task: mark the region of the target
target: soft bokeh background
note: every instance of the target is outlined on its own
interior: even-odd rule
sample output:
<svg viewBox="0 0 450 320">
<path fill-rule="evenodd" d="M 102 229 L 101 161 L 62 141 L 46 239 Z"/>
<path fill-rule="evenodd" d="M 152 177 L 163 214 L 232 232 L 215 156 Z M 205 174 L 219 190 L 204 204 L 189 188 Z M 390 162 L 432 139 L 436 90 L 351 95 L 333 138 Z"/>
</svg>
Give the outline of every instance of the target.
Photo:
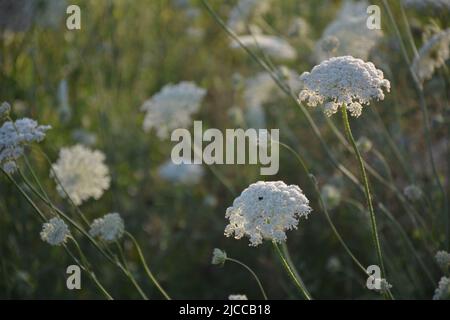
<svg viewBox="0 0 450 320">
<path fill-rule="evenodd" d="M 127 229 L 136 236 L 153 271 L 167 291 L 175 298 L 200 299 L 225 299 L 232 293 L 244 293 L 251 299 L 261 298 L 258 288 L 245 270 L 231 263 L 219 268 L 210 264 L 212 250 L 217 247 L 254 268 L 271 298 L 298 298 L 298 294 L 281 267 L 270 243 L 254 248 L 248 246 L 248 241 L 224 238 L 225 210 L 245 187 L 259 180 L 280 180 L 301 186 L 315 210 L 308 220 L 300 222 L 299 229 L 288 233 L 288 244 L 293 260 L 313 296 L 319 298 L 380 298 L 379 294 L 365 289 L 365 279 L 339 244 L 319 207 L 317 196 L 297 161 L 287 150 L 280 148 L 280 172 L 274 177 L 261 177 L 257 166 L 214 166 L 231 184 L 236 194 L 231 193 L 207 167 L 201 182 L 193 186 L 169 183 L 158 176 L 158 167 L 169 158 L 173 144 L 159 139 L 153 131 L 143 132 L 142 125 L 145 114 L 139 109 L 143 102 L 169 83 L 192 81 L 207 90 L 207 96 L 192 120 L 202 120 L 205 126 L 223 129 L 249 126 L 242 118 L 246 111 L 244 95 L 245 80 L 264 70 L 242 50 L 230 48 L 230 39 L 198 1 L 164 0 L 70 1 L 81 6 L 82 30 L 68 31 L 65 27 L 65 1 L 0 1 L 0 100 L 12 103 L 14 117 L 28 116 L 52 127 L 42 145 L 52 161 L 56 161 L 60 147 L 81 143 L 105 152 L 112 179 L 111 188 L 98 201 L 91 200 L 80 206 L 90 220 L 111 212 L 121 212 Z M 386 12 L 382 9 L 383 35 L 368 56 L 392 83 L 392 94 L 364 109 L 362 117 L 352 121 L 355 135 L 367 137 L 374 146 L 364 156 L 368 162 L 401 191 L 413 181 L 426 193 L 427 201 L 412 203 L 427 222 L 428 229 L 414 227 L 394 194 L 371 177 L 376 203 L 385 205 L 408 234 L 418 255 L 432 275 L 433 282 L 426 277 L 396 227 L 377 209 L 379 227 L 394 295 L 405 298 L 431 298 L 442 273 L 433 261 L 435 250 L 445 249 L 441 233 L 433 233 L 433 241 L 428 241 L 432 226 L 441 226 L 442 200 L 434 184 L 425 150 L 421 115 L 417 94 Z M 68 291 L 65 286 L 65 269 L 72 262 L 62 249 L 44 244 L 39 237 L 41 224 L 30 207 L 3 175 L 0 179 L 0 298 L 103 298 L 87 277 L 83 276 L 82 291 Z M 368 216 L 364 209 L 364 195 L 334 168 L 294 102 L 276 90 L 262 106 L 266 128 L 280 128 L 280 140 L 301 153 L 322 188 L 331 185 L 340 197 L 330 211 L 333 220 L 355 254 L 367 265 L 375 263 Z M 298 56 L 288 61 L 272 61 L 276 66 L 285 66 L 299 75 L 316 65 L 315 45 L 326 27 L 336 18 L 343 1 L 303 0 L 272 1 L 268 11 L 247 22 L 258 26 L 264 33 L 278 36 L 288 41 Z M 443 67 L 424 86 L 431 119 L 433 149 L 442 181 L 446 182 L 448 155 L 448 75 Z M 127 280 L 80 237 L 82 245 L 101 280 L 116 298 L 140 298 Z M 448 28 L 448 12 L 428 12 L 408 8 L 406 12 L 416 44 L 421 47 L 425 27 L 430 24 L 442 29 Z M 359 176 L 355 160 L 336 139 L 326 118 L 318 108 L 310 112 L 337 158 Z M 36 153 L 29 153 L 39 177 L 55 203 L 68 212 L 74 211 L 57 193 L 46 161 Z M 131 266 L 150 298 L 160 298 L 159 293 L 145 277 L 130 242 L 124 243 Z M 211 1 L 211 5 L 225 21 L 237 1 Z M 401 22 L 400 0 L 390 1 L 394 15 Z M 340 115 L 329 119 L 343 133 Z M 393 150 L 398 150 L 405 160 L 406 170 Z M 402 35 L 406 38 L 406 26 L 400 22 Z"/>
</svg>

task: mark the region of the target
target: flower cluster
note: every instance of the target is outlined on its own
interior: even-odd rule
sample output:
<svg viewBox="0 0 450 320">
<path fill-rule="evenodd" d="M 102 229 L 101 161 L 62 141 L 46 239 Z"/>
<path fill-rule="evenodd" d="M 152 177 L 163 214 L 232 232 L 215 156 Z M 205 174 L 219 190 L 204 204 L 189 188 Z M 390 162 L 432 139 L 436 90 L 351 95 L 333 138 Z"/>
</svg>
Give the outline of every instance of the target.
<svg viewBox="0 0 450 320">
<path fill-rule="evenodd" d="M 204 169 L 202 165 L 190 163 L 174 164 L 170 159 L 167 161 L 158 168 L 158 174 L 162 179 L 172 183 L 176 183 L 188 185 L 194 185 L 199 183 L 204 174 Z"/>
<path fill-rule="evenodd" d="M 124 222 L 119 213 L 110 213 L 105 215 L 101 218 L 96 219 L 91 223 L 89 234 L 93 237 L 98 237 L 103 240 L 107 242 L 111 242 L 115 241 L 119 239 L 123 236 L 125 229 Z"/>
<path fill-rule="evenodd" d="M 3 170 L 8 173 L 13 173 L 17 168 L 16 161 L 24 154 L 24 146 L 29 143 L 38 142 L 42 141 L 45 137 L 46 131 L 52 127 L 48 126 L 38 125 L 37 121 L 27 118 L 23 118 L 15 121 L 16 122 L 6 121 L 0 128 L 0 164 Z M 4 112 L 9 112 L 9 105 L 2 104 Z"/>
<path fill-rule="evenodd" d="M 202 101 L 206 94 L 206 90 L 197 86 L 192 82 L 184 81 L 178 84 L 169 84 L 164 86 L 162 90 L 146 101 L 144 103 L 141 108 L 146 114 L 143 125 L 145 132 L 155 128 L 158 137 L 161 139 L 167 139 L 171 130 L 188 127 L 191 122 L 191 117 L 193 113 L 197 112 L 200 107 Z"/>
<path fill-rule="evenodd" d="M 298 186 L 294 185 L 286 185 L 283 181 L 266 182 L 260 181 L 252 184 L 242 192 L 240 196 L 234 200 L 233 205 L 226 210 L 226 217 L 230 223 L 226 226 L 225 233 L 227 237 L 234 236 L 235 239 L 240 239 L 245 236 L 249 237 L 251 246 L 256 246 L 262 243 L 263 240 L 269 240 L 277 242 L 283 242 L 287 240 L 285 231 L 297 228 L 300 216 L 307 218 L 312 209 L 309 206 L 309 201 Z"/>
<path fill-rule="evenodd" d="M 445 251 L 438 251 L 435 256 L 435 259 L 438 264 L 443 270 L 448 270 L 446 269 L 450 267 L 450 253 L 449 253 Z"/>
<path fill-rule="evenodd" d="M 228 21 L 227 26 L 236 33 L 241 33 L 246 31 L 246 24 L 254 18 L 260 16 L 266 12 L 270 9 L 270 0 L 239 0 L 235 7 L 233 7 L 230 13 Z"/>
<path fill-rule="evenodd" d="M 371 50 L 377 43 L 384 33 L 380 30 L 376 29 L 371 30 L 366 27 L 367 15 L 366 11 L 369 4 L 367 1 L 360 1 L 356 2 L 350 1 L 346 1 L 336 19 L 330 24 L 327 27 L 323 33 L 321 38 L 317 43 L 315 50 L 316 62 L 320 62 L 331 57 L 336 56 L 350 55 L 365 60 L 368 58 Z"/>
<path fill-rule="evenodd" d="M 45 242 L 49 243 L 49 244 L 54 246 L 64 244 L 70 234 L 69 228 L 63 220 L 56 217 L 49 220 L 48 222 L 43 224 L 42 230 L 40 234 L 41 239 Z"/>
<path fill-rule="evenodd" d="M 226 252 L 221 250 L 217 248 L 216 247 L 213 251 L 212 264 L 215 265 L 223 265 L 225 262 L 227 258 L 227 256 Z"/>
<path fill-rule="evenodd" d="M 446 277 L 442 277 L 439 282 L 434 294 L 433 299 L 434 300 L 445 300 L 450 299 L 450 278 Z"/>
<path fill-rule="evenodd" d="M 239 36 L 239 41 L 244 45 L 249 48 L 257 50 L 261 50 L 271 57 L 275 59 L 282 60 L 293 60 L 298 56 L 295 50 L 288 42 L 281 38 L 276 36 L 259 34 L 253 34 L 251 35 L 245 35 Z M 231 42 L 231 48 L 240 48 L 240 44 L 236 41 Z"/>
<path fill-rule="evenodd" d="M 90 149 L 81 145 L 76 145 L 71 147 L 61 149 L 59 153 L 59 157 L 56 163 L 52 165 L 52 170 L 50 176 L 54 178 L 57 183 L 57 190 L 63 198 L 67 196 L 77 205 L 78 205 L 90 198 L 99 199 L 110 186 L 110 179 L 108 167 L 104 164 L 105 156 L 101 151 Z"/>
<path fill-rule="evenodd" d="M 337 112 L 340 106 L 346 107 L 354 117 L 360 116 L 364 104 L 369 105 L 371 100 L 375 99 L 380 100 L 384 99 L 383 87 L 389 92 L 390 88 L 390 82 L 384 78 L 383 72 L 375 67 L 373 63 L 364 61 L 350 56 L 342 56 L 328 59 L 313 68 L 311 72 L 305 72 L 299 77 L 303 84 L 303 88 L 299 95 L 299 100 L 306 102 L 308 106 L 314 107 L 324 103 L 324 112 L 328 117 Z"/>
</svg>

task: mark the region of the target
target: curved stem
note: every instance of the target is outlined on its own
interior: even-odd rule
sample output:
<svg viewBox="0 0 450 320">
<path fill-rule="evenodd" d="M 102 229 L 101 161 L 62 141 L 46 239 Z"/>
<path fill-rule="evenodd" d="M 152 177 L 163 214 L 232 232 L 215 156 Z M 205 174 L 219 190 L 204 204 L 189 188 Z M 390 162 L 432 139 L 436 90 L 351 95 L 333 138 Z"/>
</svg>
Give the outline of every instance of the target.
<svg viewBox="0 0 450 320">
<path fill-rule="evenodd" d="M 372 231 L 372 236 L 376 251 L 379 265 L 381 269 L 383 279 L 386 275 L 384 265 L 379 237 L 377 227 L 376 219 L 371 196 L 368 178 L 365 169 L 364 163 L 352 133 L 350 125 L 348 118 L 346 106 L 342 105 L 341 107 L 342 117 L 347 137 L 351 144 L 353 148 L 358 161 L 360 170 L 364 185 L 364 190 L 368 208 L 369 209 L 370 219 Z"/>
<path fill-rule="evenodd" d="M 293 271 L 286 260 L 281 251 L 278 244 L 276 242 L 272 242 L 276 252 L 277 252 L 284 267 L 288 274 L 304 297 L 308 300 L 312 300 L 312 297 L 302 283 L 297 278 L 294 274 Z"/>
<path fill-rule="evenodd" d="M 247 270 L 249 271 L 256 281 L 258 285 L 265 300 L 268 300 L 268 298 L 263 287 L 261 282 L 255 272 L 249 267 L 245 264 L 235 259 L 227 257 L 226 260 L 233 262 L 242 266 Z"/>
<path fill-rule="evenodd" d="M 157 280 L 153 274 L 150 270 L 146 262 L 145 258 L 139 245 L 137 241 L 134 237 L 133 235 L 128 232 L 124 232 L 132 241 L 137 251 L 141 262 L 145 270 L 147 275 L 154 284 L 165 298 L 167 300 L 171 300 L 170 296 L 167 293 L 162 287 Z"/>
</svg>

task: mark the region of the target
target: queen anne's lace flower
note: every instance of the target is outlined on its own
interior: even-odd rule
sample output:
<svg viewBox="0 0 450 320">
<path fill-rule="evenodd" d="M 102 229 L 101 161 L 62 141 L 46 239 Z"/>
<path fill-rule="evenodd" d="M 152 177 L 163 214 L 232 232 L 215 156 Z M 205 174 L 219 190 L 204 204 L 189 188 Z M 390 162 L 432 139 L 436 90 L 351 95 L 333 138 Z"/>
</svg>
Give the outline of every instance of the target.
<svg viewBox="0 0 450 320">
<path fill-rule="evenodd" d="M 246 295 L 238 294 L 231 294 L 233 295 L 229 295 L 228 300 L 248 300 L 247 296 Z"/>
<path fill-rule="evenodd" d="M 446 269 L 450 267 L 450 253 L 449 253 L 445 251 L 438 251 L 435 256 L 436 261 L 440 267 L 444 270 L 448 270 Z"/>
<path fill-rule="evenodd" d="M 170 131 L 179 128 L 186 128 L 191 122 L 191 115 L 199 110 L 202 101 L 206 94 L 206 90 L 197 86 L 192 82 L 184 81 L 178 84 L 169 84 L 164 86 L 162 90 L 146 101 L 144 103 L 141 108 L 146 114 L 143 125 L 145 132 L 155 128 L 157 134 L 160 139 L 165 139 L 169 137 Z"/>
<path fill-rule="evenodd" d="M 315 51 L 316 60 L 319 62 L 334 56 L 339 56 L 350 55 L 364 60 L 368 59 L 371 50 L 376 45 L 383 34 L 382 30 L 374 29 L 368 29 L 366 25 L 367 21 L 367 14 L 366 10 L 369 5 L 368 1 L 346 1 L 335 20 L 327 26 L 316 46 Z"/>
<path fill-rule="evenodd" d="M 262 243 L 263 239 L 279 242 L 285 242 L 287 237 L 285 233 L 287 230 L 296 229 L 300 217 L 307 217 L 312 210 L 309 206 L 309 201 L 298 186 L 294 185 L 286 185 L 283 181 L 269 182 L 260 181 L 252 184 L 242 192 L 240 196 L 234 200 L 233 206 L 228 208 L 225 217 L 229 219 L 229 223 L 226 227 L 225 232 L 226 237 L 234 236 L 235 239 L 240 239 L 245 236 L 249 237 L 251 246 L 256 246 Z"/>
<path fill-rule="evenodd" d="M 94 151 L 81 145 L 76 145 L 71 147 L 61 149 L 59 155 L 57 162 L 52 167 L 53 169 L 50 176 L 54 178 L 57 183 L 57 189 L 62 197 L 66 197 L 66 193 L 75 204 L 79 205 L 86 200 L 90 198 L 99 199 L 110 186 L 110 180 L 108 167 L 104 164 L 105 156 L 101 151 L 95 150 Z"/>
<path fill-rule="evenodd" d="M 449 28 L 432 36 L 419 50 L 418 54 L 413 61 L 412 68 L 418 79 L 422 82 L 431 78 L 436 70 L 445 65 L 446 61 L 450 56 L 450 28 Z"/>
<path fill-rule="evenodd" d="M 220 265 L 224 264 L 227 258 L 227 256 L 226 252 L 221 250 L 217 248 L 216 247 L 213 251 L 212 264 L 215 265 Z"/>
<path fill-rule="evenodd" d="M 0 105 L 0 120 L 4 117 L 8 115 L 11 109 L 10 105 L 8 104 L 10 103 L 4 102 Z"/>
<path fill-rule="evenodd" d="M 120 239 L 123 235 L 125 229 L 124 222 L 119 213 L 110 213 L 105 215 L 101 218 L 95 219 L 92 223 L 90 227 L 90 232 L 89 230 L 90 235 L 94 237 L 98 237 L 103 240 L 107 242 L 111 242 Z"/>
<path fill-rule="evenodd" d="M 251 35 L 245 35 L 239 36 L 239 39 L 242 44 L 250 48 L 257 50 L 262 50 L 268 55 L 275 59 L 284 60 L 294 60 L 297 56 L 295 49 L 286 41 L 280 37 L 268 35 L 258 34 Z M 236 41 L 231 42 L 231 48 L 240 48 L 240 44 Z"/>
<path fill-rule="evenodd" d="M 51 219 L 46 223 L 43 224 L 42 230 L 40 234 L 41 238 L 43 241 L 55 246 L 65 243 L 66 239 L 70 234 L 69 229 L 65 222 L 61 219 L 56 217 Z"/>
<path fill-rule="evenodd" d="M 25 145 L 29 143 L 38 142 L 42 141 L 45 137 L 46 131 L 52 127 L 48 126 L 38 125 L 37 121 L 27 118 L 22 118 L 14 122 L 8 121 L 4 123 L 0 129 L 0 164 L 4 170 L 10 173 L 14 172 L 16 169 L 16 162 L 23 154 Z"/>
<path fill-rule="evenodd" d="M 188 185 L 194 185 L 199 183 L 204 174 L 204 170 L 202 165 L 198 164 L 189 163 L 175 164 L 170 160 L 168 160 L 158 168 L 158 173 L 161 178 L 167 181 L 174 183 L 178 183 Z"/>
<path fill-rule="evenodd" d="M 433 300 L 445 300 L 450 299 L 450 278 L 446 277 L 442 277 L 439 282 L 438 286 L 435 291 L 433 298 Z"/>
<path fill-rule="evenodd" d="M 233 7 L 230 13 L 229 18 L 227 23 L 228 27 L 236 33 L 241 33 L 246 31 L 246 24 L 250 21 L 255 17 L 259 16 L 263 14 L 270 9 L 270 0 L 239 0 L 235 7 Z"/>
<path fill-rule="evenodd" d="M 372 99 L 383 100 L 384 96 L 383 87 L 389 92 L 390 88 L 390 82 L 384 78 L 383 72 L 375 67 L 373 63 L 364 61 L 350 56 L 343 56 L 341 57 L 331 58 L 314 67 L 311 72 L 305 72 L 299 77 L 303 84 L 303 89 L 299 95 L 299 101 L 306 101 L 307 105 L 313 107 L 324 103 L 324 111 L 327 117 L 337 112 L 339 107 L 344 105 L 353 117 L 358 117 L 361 113 L 364 104 L 369 105 Z"/>
</svg>

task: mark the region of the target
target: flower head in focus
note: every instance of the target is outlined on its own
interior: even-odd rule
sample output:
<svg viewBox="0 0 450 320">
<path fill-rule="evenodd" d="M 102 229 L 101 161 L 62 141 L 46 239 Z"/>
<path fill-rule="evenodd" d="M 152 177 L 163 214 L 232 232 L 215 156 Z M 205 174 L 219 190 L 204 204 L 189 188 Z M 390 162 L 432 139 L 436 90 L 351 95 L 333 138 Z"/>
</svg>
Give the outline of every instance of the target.
<svg viewBox="0 0 450 320">
<path fill-rule="evenodd" d="M 247 296 L 242 294 L 231 294 L 233 295 L 229 295 L 228 300 L 248 300 Z"/>
<path fill-rule="evenodd" d="M 40 234 L 41 239 L 45 242 L 49 243 L 49 244 L 54 246 L 64 244 L 67 238 L 70 234 L 69 229 L 65 222 L 61 219 L 56 217 L 51 219 L 46 223 L 43 224 L 42 230 Z"/>
<path fill-rule="evenodd" d="M 215 265 L 223 265 L 225 262 L 227 258 L 227 256 L 226 252 L 221 250 L 217 248 L 216 247 L 213 251 L 212 264 Z"/>
<path fill-rule="evenodd" d="M 434 300 L 445 300 L 450 299 L 450 278 L 446 277 L 442 277 L 439 282 L 434 294 L 433 299 Z"/>
<path fill-rule="evenodd" d="M 75 204 L 78 205 L 90 198 L 99 199 L 110 186 L 110 179 L 108 167 L 104 164 L 105 156 L 101 151 L 90 149 L 81 145 L 77 145 L 70 147 L 60 149 L 58 161 L 52 165 L 52 171 L 50 176 L 54 178 L 57 184 L 57 190 L 62 197 L 66 197 L 66 193 Z"/>
<path fill-rule="evenodd" d="M 233 205 L 226 210 L 226 218 L 230 220 L 225 229 L 225 235 L 229 237 L 234 235 L 234 239 L 240 239 L 245 236 L 249 237 L 251 246 L 256 246 L 262 243 L 263 240 L 268 240 L 280 243 L 286 241 L 286 231 L 297 228 L 300 216 L 307 218 L 312 209 L 309 206 L 309 201 L 298 186 L 294 185 L 286 185 L 283 181 L 266 182 L 260 181 L 252 184 L 241 193 L 241 195 L 234 200 Z"/>
<path fill-rule="evenodd" d="M 93 237 L 98 237 L 103 240 L 107 242 L 111 242 L 115 241 L 119 239 L 123 236 L 124 230 L 125 232 L 124 222 L 119 213 L 109 213 L 100 218 L 96 219 L 91 223 L 89 234 Z"/>
<path fill-rule="evenodd" d="M 382 88 L 389 92 L 390 88 L 390 82 L 384 78 L 383 71 L 376 69 L 372 62 L 368 62 L 349 56 L 344 56 L 327 59 L 313 68 L 311 72 L 305 72 L 299 77 L 303 84 L 303 88 L 299 95 L 299 100 L 306 102 L 308 106 L 313 107 L 324 104 L 324 113 L 328 116 L 330 116 L 338 111 L 339 107 L 344 106 L 350 112 L 352 116 L 357 117 L 361 115 L 363 105 L 369 105 L 372 100 L 383 100 L 385 96 Z"/>
<path fill-rule="evenodd" d="M 178 84 L 169 84 L 164 86 L 162 90 L 146 101 L 144 103 L 141 108 L 146 114 L 143 125 L 144 131 L 155 129 L 158 137 L 161 139 L 168 139 L 170 131 L 179 128 L 185 128 L 189 126 L 191 122 L 191 118 L 192 114 L 198 111 L 202 101 L 206 94 L 206 90 L 197 86 L 192 82 L 183 81 Z"/>
</svg>

